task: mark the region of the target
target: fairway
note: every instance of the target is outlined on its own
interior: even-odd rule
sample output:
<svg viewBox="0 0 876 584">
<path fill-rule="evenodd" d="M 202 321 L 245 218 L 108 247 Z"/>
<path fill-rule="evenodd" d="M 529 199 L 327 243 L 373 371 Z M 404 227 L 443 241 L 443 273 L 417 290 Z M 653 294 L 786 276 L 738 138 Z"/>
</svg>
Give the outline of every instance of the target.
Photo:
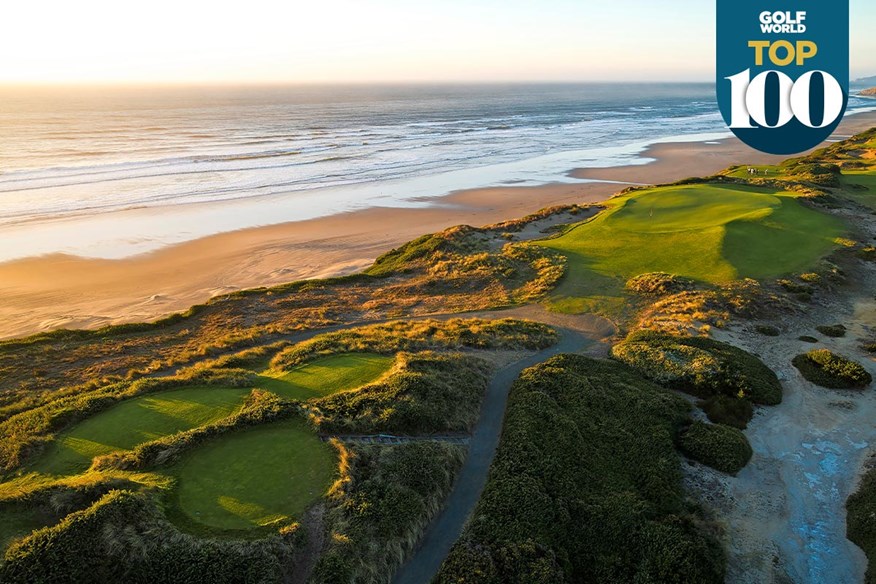
<svg viewBox="0 0 876 584">
<path fill-rule="evenodd" d="M 262 375 L 258 386 L 286 398 L 303 400 L 320 397 L 363 386 L 376 380 L 389 370 L 394 361 L 393 357 L 367 353 L 346 353 L 319 358 L 294 368 L 286 372 L 267 372 Z"/>
<path fill-rule="evenodd" d="M 606 211 L 570 230 L 559 238 L 540 241 L 540 245 L 563 252 L 568 258 L 569 272 L 551 300 L 554 309 L 569 312 L 577 312 L 620 300 L 623 284 L 630 277 L 651 272 L 665 272 L 713 283 L 725 282 L 744 277 L 769 278 L 805 269 L 833 248 L 833 240 L 844 232 L 838 219 L 800 205 L 793 194 L 749 187 L 716 185 L 685 185 L 648 189 L 610 200 Z"/>
<path fill-rule="evenodd" d="M 324 494 L 332 483 L 337 470 L 337 457 L 333 447 L 319 439 L 302 419 L 293 419 L 225 435 L 192 451 L 168 472 L 177 479 L 173 502 L 187 519 L 206 527 L 223 530 L 249 529 L 296 518 L 314 501 Z"/>
<path fill-rule="evenodd" d="M 85 420 L 61 435 L 48 447 L 47 452 L 32 469 L 45 474 L 60 475 L 75 474 L 87 470 L 93 457 L 116 451 L 131 449 L 139 444 L 216 421 L 230 415 L 242 405 L 250 390 L 242 388 L 192 387 L 136 397 L 122 402 Z"/>
</svg>

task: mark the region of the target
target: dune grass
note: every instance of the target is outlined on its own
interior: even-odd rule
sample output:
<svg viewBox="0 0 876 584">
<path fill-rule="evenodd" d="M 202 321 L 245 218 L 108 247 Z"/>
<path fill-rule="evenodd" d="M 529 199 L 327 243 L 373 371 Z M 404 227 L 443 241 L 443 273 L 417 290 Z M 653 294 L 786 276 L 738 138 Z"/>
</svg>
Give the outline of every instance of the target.
<svg viewBox="0 0 876 584">
<path fill-rule="evenodd" d="M 211 529 L 224 530 L 246 530 L 298 518 L 309 505 L 327 491 L 337 472 L 337 456 L 332 446 L 322 442 L 301 418 L 251 428 L 224 436 L 192 451 L 167 471 L 178 481 L 173 493 L 173 504 L 188 522 Z"/>
<path fill-rule="evenodd" d="M 48 447 L 48 451 L 33 467 L 37 472 L 54 475 L 67 475 L 82 472 L 90 466 L 92 458 L 112 452 L 131 449 L 139 444 L 216 421 L 229 415 L 242 405 L 250 390 L 243 388 L 205 387 L 193 387 L 145 395 L 127 400 L 85 420 L 61 435 Z"/>
<path fill-rule="evenodd" d="M 368 384 L 380 378 L 393 365 L 394 357 L 370 353 L 347 353 L 322 357 L 285 371 L 269 371 L 262 374 L 259 383 L 260 388 L 273 392 L 285 398 L 303 400 L 322 397 Z"/>
<path fill-rule="evenodd" d="M 844 189 L 844 195 L 863 205 L 876 211 L 876 170 L 869 171 L 844 171 L 843 184 L 851 188 Z"/>
<path fill-rule="evenodd" d="M 803 206 L 792 193 L 734 185 L 698 184 L 655 188 L 635 192 L 609 201 L 607 210 L 556 238 L 542 241 L 537 244 L 563 252 L 568 257 L 568 274 L 549 301 L 555 309 L 566 312 L 578 312 L 599 306 L 623 304 L 622 285 L 629 278 L 648 272 L 664 272 L 711 283 L 726 282 L 743 277 L 768 278 L 804 269 L 833 248 L 833 239 L 842 234 L 842 224 L 838 219 Z"/>
</svg>

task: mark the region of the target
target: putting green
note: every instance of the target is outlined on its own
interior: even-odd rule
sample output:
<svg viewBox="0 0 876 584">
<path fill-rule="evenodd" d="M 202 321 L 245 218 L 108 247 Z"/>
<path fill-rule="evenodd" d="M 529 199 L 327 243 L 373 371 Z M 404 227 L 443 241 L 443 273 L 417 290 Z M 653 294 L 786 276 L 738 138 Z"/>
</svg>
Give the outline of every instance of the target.
<svg viewBox="0 0 876 584">
<path fill-rule="evenodd" d="M 227 434 L 192 451 L 167 472 L 178 480 L 174 492 L 174 504 L 187 520 L 209 528 L 224 530 L 250 529 L 299 517 L 306 508 L 325 493 L 332 483 L 337 471 L 337 456 L 332 446 L 321 441 L 302 419 L 293 419 Z"/>
<path fill-rule="evenodd" d="M 767 278 L 805 269 L 833 248 L 833 240 L 844 232 L 839 219 L 802 206 L 793 194 L 750 187 L 715 185 L 684 185 L 643 190 L 610 200 L 608 209 L 557 238 L 538 242 L 537 244 L 563 252 L 568 258 L 568 274 L 550 302 L 555 310 L 576 312 L 619 302 L 624 282 L 631 277 L 648 272 L 665 272 L 713 283 L 724 282 L 743 277 Z"/>
<path fill-rule="evenodd" d="M 374 381 L 380 377 L 392 366 L 394 358 L 377 354 L 365 353 L 347 353 L 322 357 L 301 365 L 285 372 L 265 372 L 258 383 L 260 387 L 286 398 L 304 400 L 323 396 L 363 386 Z"/>
<path fill-rule="evenodd" d="M 93 457 L 117 451 L 130 449 L 142 443 L 213 422 L 228 416 L 242 405 L 251 390 L 242 388 L 192 387 L 145 395 L 126 400 L 85 420 L 61 435 L 49 446 L 48 451 L 37 463 L 33 470 L 46 474 L 59 475 L 75 474 L 87 470 Z"/>
</svg>

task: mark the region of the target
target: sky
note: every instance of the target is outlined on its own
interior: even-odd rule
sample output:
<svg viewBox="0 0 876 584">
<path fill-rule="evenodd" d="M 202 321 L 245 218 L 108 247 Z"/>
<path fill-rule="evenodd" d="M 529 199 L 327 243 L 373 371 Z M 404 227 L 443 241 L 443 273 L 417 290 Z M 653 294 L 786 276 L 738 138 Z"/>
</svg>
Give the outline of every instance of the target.
<svg viewBox="0 0 876 584">
<path fill-rule="evenodd" d="M 4 2 L 0 24 L 0 83 L 195 83 L 282 83 L 416 81 L 712 81 L 714 68 L 714 0 L 213 0 L 151 0 L 147 3 L 115 0 L 10 0 Z M 876 73 L 876 1 L 852 0 L 852 78 Z"/>
</svg>

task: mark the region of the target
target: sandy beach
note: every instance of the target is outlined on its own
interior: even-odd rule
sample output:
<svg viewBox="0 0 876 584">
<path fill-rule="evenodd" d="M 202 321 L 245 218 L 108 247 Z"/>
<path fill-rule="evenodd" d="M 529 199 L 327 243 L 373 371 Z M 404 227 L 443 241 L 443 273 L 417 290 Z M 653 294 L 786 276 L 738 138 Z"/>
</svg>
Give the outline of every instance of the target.
<svg viewBox="0 0 876 584">
<path fill-rule="evenodd" d="M 224 233 L 160 249 L 154 252 L 119 260 L 88 259 L 59 255 L 18 260 L 0 264 L 0 338 L 16 337 L 59 328 L 94 328 L 109 324 L 151 320 L 233 290 L 277 284 L 300 279 L 334 276 L 355 272 L 369 265 L 377 256 L 410 239 L 457 224 L 484 225 L 525 215 L 544 207 L 572 202 L 591 203 L 602 201 L 626 186 L 618 183 L 657 184 L 689 177 L 710 175 L 730 165 L 771 163 L 787 158 L 757 153 L 733 138 L 718 142 L 657 144 L 642 154 L 656 160 L 650 164 L 608 168 L 586 168 L 571 171 L 571 176 L 609 182 L 546 185 L 538 187 L 501 187 L 460 191 L 436 200 L 427 208 L 376 208 L 316 219 Z M 836 136 L 846 136 L 876 125 L 876 112 L 847 117 Z"/>
</svg>

